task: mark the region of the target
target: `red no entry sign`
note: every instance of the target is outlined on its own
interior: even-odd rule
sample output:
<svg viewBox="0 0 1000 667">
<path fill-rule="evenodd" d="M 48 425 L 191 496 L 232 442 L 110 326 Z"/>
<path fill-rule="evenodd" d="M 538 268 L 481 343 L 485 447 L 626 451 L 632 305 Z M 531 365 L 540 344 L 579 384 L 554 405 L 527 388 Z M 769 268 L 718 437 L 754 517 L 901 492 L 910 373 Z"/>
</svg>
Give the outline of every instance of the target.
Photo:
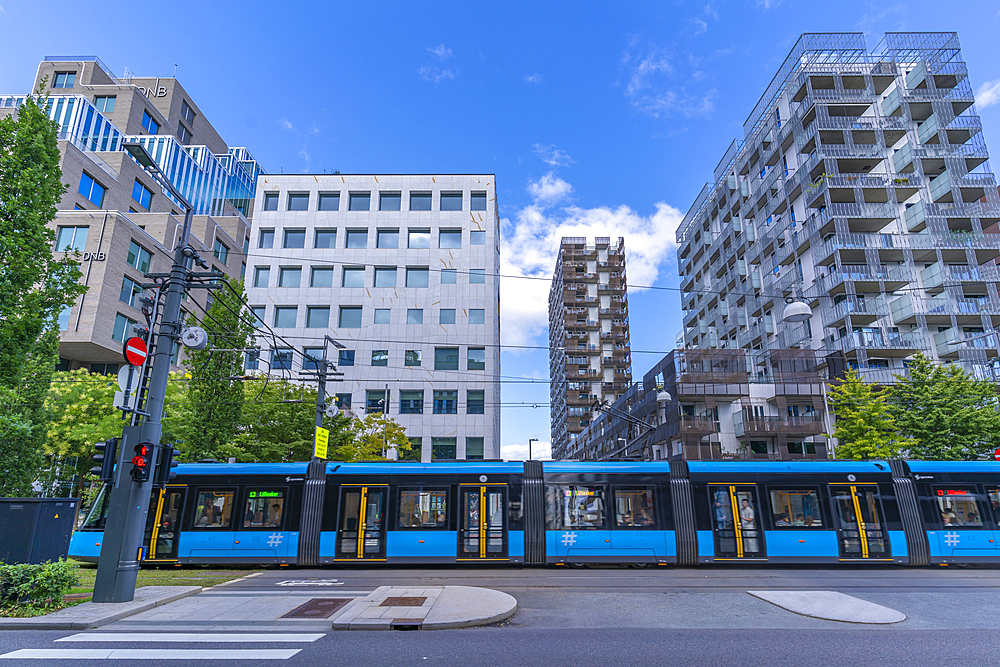
<svg viewBox="0 0 1000 667">
<path fill-rule="evenodd" d="M 139 337 L 132 337 L 126 341 L 123 352 L 125 358 L 128 363 L 134 366 L 141 366 L 145 361 L 147 357 L 147 347 L 145 342 Z"/>
<path fill-rule="evenodd" d="M 996 448 L 994 455 L 996 460 L 999 461 L 1000 461 L 1000 448 L 998 448 L 997 450 Z"/>
</svg>

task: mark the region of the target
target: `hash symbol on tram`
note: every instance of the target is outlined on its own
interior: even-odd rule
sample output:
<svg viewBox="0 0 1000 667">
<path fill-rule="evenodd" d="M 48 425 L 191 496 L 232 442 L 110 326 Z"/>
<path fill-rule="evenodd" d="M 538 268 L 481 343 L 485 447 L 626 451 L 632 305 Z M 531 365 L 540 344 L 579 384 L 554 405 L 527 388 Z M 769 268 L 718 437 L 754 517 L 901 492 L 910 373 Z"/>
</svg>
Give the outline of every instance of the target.
<svg viewBox="0 0 1000 667">
<path fill-rule="evenodd" d="M 562 540 L 562 544 L 565 546 L 571 546 L 575 544 L 578 535 L 574 532 L 568 532 L 563 535 Z"/>
<path fill-rule="evenodd" d="M 953 547 L 959 544 L 960 540 L 960 535 L 954 532 L 949 532 L 945 534 L 945 544 Z"/>
<path fill-rule="evenodd" d="M 272 533 L 268 538 L 267 542 L 268 546 L 273 547 L 280 545 L 283 539 L 283 534 L 279 533 Z"/>
</svg>

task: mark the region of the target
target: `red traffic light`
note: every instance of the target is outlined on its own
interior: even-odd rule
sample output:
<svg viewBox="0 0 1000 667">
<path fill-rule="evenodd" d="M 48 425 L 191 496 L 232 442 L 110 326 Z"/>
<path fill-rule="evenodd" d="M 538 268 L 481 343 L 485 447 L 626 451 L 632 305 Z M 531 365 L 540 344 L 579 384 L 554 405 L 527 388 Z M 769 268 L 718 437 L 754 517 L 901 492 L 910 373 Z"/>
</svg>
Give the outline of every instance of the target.
<svg viewBox="0 0 1000 667">
<path fill-rule="evenodd" d="M 144 468 L 148 466 L 148 461 L 144 458 L 140 456 L 137 456 L 132 459 L 132 463 L 137 467 Z"/>
<path fill-rule="evenodd" d="M 133 467 L 131 474 L 134 481 L 141 482 L 148 480 L 150 475 L 151 466 L 152 448 L 150 443 L 140 443 L 135 445 L 133 450 L 135 455 L 131 460 Z"/>
</svg>

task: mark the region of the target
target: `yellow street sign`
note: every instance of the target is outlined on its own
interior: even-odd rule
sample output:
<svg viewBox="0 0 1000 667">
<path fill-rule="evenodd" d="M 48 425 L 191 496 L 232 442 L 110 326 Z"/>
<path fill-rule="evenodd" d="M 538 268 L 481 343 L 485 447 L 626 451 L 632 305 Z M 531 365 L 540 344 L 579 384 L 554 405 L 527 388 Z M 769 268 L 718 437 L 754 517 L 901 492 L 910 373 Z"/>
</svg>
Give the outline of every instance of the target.
<svg viewBox="0 0 1000 667">
<path fill-rule="evenodd" d="M 327 453 L 329 437 L 329 430 L 321 427 L 316 427 L 315 443 L 314 450 L 314 456 L 324 459 L 327 459 Z"/>
</svg>

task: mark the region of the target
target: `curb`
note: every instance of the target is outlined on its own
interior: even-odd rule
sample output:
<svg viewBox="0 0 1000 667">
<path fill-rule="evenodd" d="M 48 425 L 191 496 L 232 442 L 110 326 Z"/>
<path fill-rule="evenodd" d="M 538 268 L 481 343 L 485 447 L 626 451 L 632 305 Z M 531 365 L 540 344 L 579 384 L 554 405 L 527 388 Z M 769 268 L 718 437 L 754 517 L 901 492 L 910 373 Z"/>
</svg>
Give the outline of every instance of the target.
<svg viewBox="0 0 1000 667">
<path fill-rule="evenodd" d="M 333 631 L 439 630 L 469 628 L 494 624 L 510 618 L 516 613 L 518 605 L 514 597 L 500 591 L 475 587 L 453 586 L 418 588 L 416 595 L 422 594 L 432 599 L 419 609 L 402 607 L 398 613 L 368 614 L 381 607 L 380 603 L 391 591 L 404 596 L 413 592 L 413 588 L 382 586 L 366 597 L 356 600 L 333 619 Z M 469 595 L 475 598 L 471 605 Z M 476 605 L 480 609 L 468 608 Z"/>
<path fill-rule="evenodd" d="M 23 618 L 0 618 L 0 630 L 84 630 L 101 626 L 190 596 L 203 591 L 201 586 L 174 587 L 170 586 L 150 586 L 136 589 L 136 595 L 151 595 L 150 599 L 144 599 L 121 603 L 98 603 L 88 602 L 44 616 Z M 61 618 L 57 614 L 65 614 Z"/>
</svg>

